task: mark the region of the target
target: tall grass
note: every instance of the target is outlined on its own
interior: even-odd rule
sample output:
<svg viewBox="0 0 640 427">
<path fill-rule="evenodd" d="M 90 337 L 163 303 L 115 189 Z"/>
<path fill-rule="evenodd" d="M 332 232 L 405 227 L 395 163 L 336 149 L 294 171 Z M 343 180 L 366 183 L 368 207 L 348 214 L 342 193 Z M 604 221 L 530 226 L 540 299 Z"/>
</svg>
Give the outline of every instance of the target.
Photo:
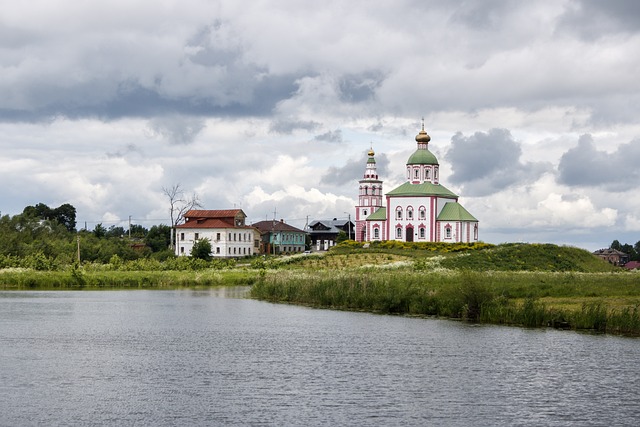
<svg viewBox="0 0 640 427">
<path fill-rule="evenodd" d="M 166 271 L 120 271 L 71 269 L 63 271 L 4 270 L 0 274 L 0 289 L 17 290 L 42 289 L 46 290 L 65 289 L 110 289 L 133 288 L 168 288 L 185 287 L 251 285 L 257 280 L 258 276 L 255 272 L 236 270 Z"/>
<path fill-rule="evenodd" d="M 372 273 L 281 271 L 264 275 L 252 288 L 251 297 L 259 299 L 349 310 L 358 310 L 382 313 L 448 317 L 489 323 L 519 325 L 530 327 L 546 326 L 629 334 L 640 334 L 640 318 L 637 301 L 640 296 L 639 275 L 591 273 L 573 274 L 559 273 L 530 273 L 496 272 L 486 273 L 463 270 L 434 272 L 400 271 L 380 271 Z M 582 306 L 576 310 L 557 307 L 546 301 L 569 293 L 574 301 L 583 301 Z M 613 296 L 617 302 L 626 301 L 626 306 L 608 306 L 605 301 Z"/>
</svg>

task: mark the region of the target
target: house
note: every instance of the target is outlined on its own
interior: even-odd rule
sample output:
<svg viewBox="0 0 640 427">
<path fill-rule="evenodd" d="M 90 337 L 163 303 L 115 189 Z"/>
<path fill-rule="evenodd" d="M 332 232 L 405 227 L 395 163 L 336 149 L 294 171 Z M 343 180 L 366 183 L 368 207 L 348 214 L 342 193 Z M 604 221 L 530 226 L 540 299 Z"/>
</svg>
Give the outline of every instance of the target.
<svg viewBox="0 0 640 427">
<path fill-rule="evenodd" d="M 609 248 L 601 249 L 594 252 L 593 251 L 593 255 L 597 256 L 603 259 L 616 266 L 623 266 L 627 263 L 629 259 L 629 255 L 625 253 L 618 250 Z"/>
<path fill-rule="evenodd" d="M 355 239 L 362 242 L 394 240 L 409 242 L 477 242 L 479 221 L 458 202 L 458 196 L 440 183 L 439 164 L 435 155 L 429 151 L 428 146 L 431 139 L 425 130 L 423 121 L 422 127 L 415 139 L 417 143 L 417 149 L 408 159 L 406 165 L 406 182 L 383 195 L 383 181 L 378 177 L 374 150 L 369 151 L 363 179 L 359 180 L 359 196 L 356 208 L 356 220 Z"/>
<path fill-rule="evenodd" d="M 273 254 L 292 253 L 304 252 L 306 248 L 306 232 L 290 225 L 286 223 L 281 219 L 280 221 L 270 220 L 261 221 L 251 225 L 261 233 L 261 253 Z"/>
<path fill-rule="evenodd" d="M 327 250 L 336 244 L 337 237 L 340 232 L 344 232 L 351 239 L 353 239 L 355 235 L 355 224 L 349 220 L 333 218 L 332 220 L 314 220 L 305 228 L 311 239 L 312 245 L 316 250 Z"/>
<path fill-rule="evenodd" d="M 256 228 L 245 225 L 246 215 L 241 209 L 232 209 L 228 210 L 190 210 L 184 215 L 185 223 L 176 226 L 176 256 L 186 256 L 191 254 L 194 243 L 200 239 L 208 239 L 211 244 L 213 257 L 228 258 L 250 256 L 258 253 L 260 242 L 260 233 Z"/>
</svg>

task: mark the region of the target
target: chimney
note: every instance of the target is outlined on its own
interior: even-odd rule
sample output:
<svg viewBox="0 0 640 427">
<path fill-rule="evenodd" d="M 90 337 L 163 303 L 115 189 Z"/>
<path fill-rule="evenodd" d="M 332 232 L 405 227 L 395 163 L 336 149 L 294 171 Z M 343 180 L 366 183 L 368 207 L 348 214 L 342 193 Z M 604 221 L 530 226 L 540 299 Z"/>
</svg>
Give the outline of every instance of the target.
<svg viewBox="0 0 640 427">
<path fill-rule="evenodd" d="M 279 220 L 281 221 L 279 222 L 284 223 L 284 220 L 282 219 Z"/>
</svg>

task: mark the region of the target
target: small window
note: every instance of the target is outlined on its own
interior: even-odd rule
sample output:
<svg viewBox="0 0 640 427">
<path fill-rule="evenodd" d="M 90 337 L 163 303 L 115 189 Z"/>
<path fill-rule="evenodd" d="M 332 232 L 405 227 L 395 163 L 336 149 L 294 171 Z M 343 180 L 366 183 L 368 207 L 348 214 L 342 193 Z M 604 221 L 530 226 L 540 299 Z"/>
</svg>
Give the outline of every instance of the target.
<svg viewBox="0 0 640 427">
<path fill-rule="evenodd" d="M 363 215 L 366 216 L 368 215 L 368 211 L 366 209 L 363 211 Z"/>
<path fill-rule="evenodd" d="M 402 228 L 400 227 L 399 226 L 396 230 L 396 236 L 398 239 L 402 238 Z"/>
<path fill-rule="evenodd" d="M 426 212 L 424 208 L 421 208 L 420 211 L 419 216 L 420 214 L 420 219 L 425 219 L 426 217 Z"/>
<path fill-rule="evenodd" d="M 219 254 L 220 254 L 220 247 L 216 247 L 216 253 Z"/>
<path fill-rule="evenodd" d="M 414 170 L 414 177 L 415 179 L 419 179 L 419 170 L 420 169 L 416 168 Z"/>
<path fill-rule="evenodd" d="M 413 210 L 410 208 L 408 208 L 407 211 L 407 218 L 408 220 L 412 220 L 413 218 Z"/>
<path fill-rule="evenodd" d="M 445 227 L 445 237 L 448 239 L 452 238 L 451 237 L 451 227 L 447 227 L 446 229 Z"/>
<path fill-rule="evenodd" d="M 184 247 L 180 247 L 180 253 L 183 254 L 184 254 Z"/>
<path fill-rule="evenodd" d="M 194 233 L 194 240 L 198 240 L 199 238 L 199 233 Z"/>
<path fill-rule="evenodd" d="M 402 218 L 402 208 L 398 207 L 400 208 L 397 208 L 396 215 L 396 219 L 401 220 Z"/>
<path fill-rule="evenodd" d="M 379 230 L 378 228 L 374 228 L 374 239 L 379 239 Z"/>
<path fill-rule="evenodd" d="M 218 233 L 216 235 L 216 241 L 220 241 L 221 235 L 222 234 Z"/>
<path fill-rule="evenodd" d="M 424 229 L 423 227 L 419 229 L 419 237 L 423 239 L 425 238 L 425 227 Z"/>
</svg>

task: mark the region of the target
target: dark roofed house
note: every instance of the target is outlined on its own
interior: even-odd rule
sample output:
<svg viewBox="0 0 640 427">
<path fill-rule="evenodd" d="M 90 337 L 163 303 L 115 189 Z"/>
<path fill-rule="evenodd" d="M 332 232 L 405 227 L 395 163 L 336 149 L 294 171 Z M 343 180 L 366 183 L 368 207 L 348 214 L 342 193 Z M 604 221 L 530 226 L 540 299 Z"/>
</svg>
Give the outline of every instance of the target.
<svg viewBox="0 0 640 427">
<path fill-rule="evenodd" d="M 334 218 L 333 220 L 317 220 L 313 221 L 307 226 L 306 230 L 311 239 L 313 247 L 317 250 L 327 250 L 336 244 L 336 240 L 338 235 L 341 231 L 345 232 L 350 239 L 354 240 L 355 234 L 355 224 L 348 220 Z"/>
<path fill-rule="evenodd" d="M 629 259 L 629 255 L 623 252 L 613 249 L 607 248 L 605 249 L 601 249 L 594 252 L 593 251 L 593 255 L 597 256 L 603 259 L 616 266 L 623 266 L 627 263 Z"/>
<path fill-rule="evenodd" d="M 261 221 L 251 225 L 259 230 L 261 235 L 261 252 L 270 254 L 297 253 L 305 251 L 306 239 L 306 232 L 290 225 L 286 223 L 281 219 L 280 221 L 270 220 Z"/>
</svg>

